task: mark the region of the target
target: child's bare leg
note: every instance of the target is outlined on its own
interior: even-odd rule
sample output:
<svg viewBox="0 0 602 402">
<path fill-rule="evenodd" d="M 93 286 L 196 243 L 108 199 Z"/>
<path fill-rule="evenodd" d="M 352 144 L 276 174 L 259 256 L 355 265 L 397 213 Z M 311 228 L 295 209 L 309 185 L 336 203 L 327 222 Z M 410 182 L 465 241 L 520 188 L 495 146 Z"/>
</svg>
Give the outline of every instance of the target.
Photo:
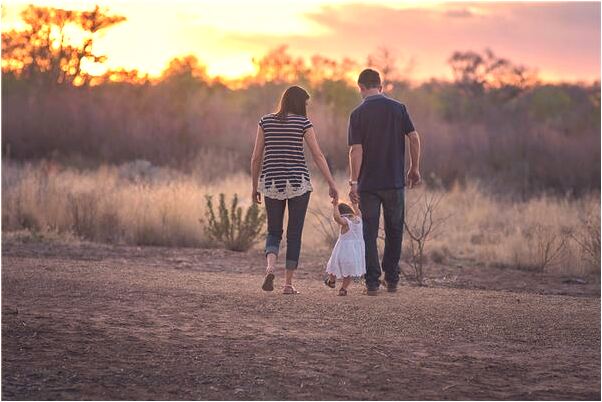
<svg viewBox="0 0 602 402">
<path fill-rule="evenodd" d="M 334 274 L 330 273 L 328 275 L 328 280 L 331 282 L 335 282 L 336 280 L 336 276 Z"/>
<path fill-rule="evenodd" d="M 349 276 L 345 277 L 344 276 L 343 281 L 341 286 L 341 290 L 342 289 L 348 290 L 347 289 L 351 282 L 351 277 Z"/>
</svg>

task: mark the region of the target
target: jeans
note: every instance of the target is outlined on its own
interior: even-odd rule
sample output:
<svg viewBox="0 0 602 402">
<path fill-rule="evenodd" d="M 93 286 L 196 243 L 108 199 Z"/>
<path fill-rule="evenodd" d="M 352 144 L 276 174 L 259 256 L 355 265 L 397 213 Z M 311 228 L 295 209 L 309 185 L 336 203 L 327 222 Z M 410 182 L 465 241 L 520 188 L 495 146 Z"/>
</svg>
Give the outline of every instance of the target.
<svg viewBox="0 0 602 402">
<path fill-rule="evenodd" d="M 283 222 L 285 207 L 288 202 L 288 222 L 286 235 L 287 239 L 286 259 L 285 266 L 286 270 L 293 270 L 297 268 L 301 246 L 301 239 L 303 228 L 305 218 L 311 192 L 307 192 L 302 195 L 285 200 L 280 200 L 264 197 L 264 200 L 267 214 L 268 232 L 266 239 L 265 254 L 273 253 L 278 257 L 280 243 L 283 232 Z"/>
<path fill-rule="evenodd" d="M 401 255 L 404 219 L 404 189 L 400 189 L 365 191 L 359 191 L 360 203 L 360 209 L 362 213 L 363 229 L 363 235 L 365 243 L 366 272 L 365 279 L 367 288 L 378 288 L 380 284 L 381 268 L 378 255 L 377 240 L 379 229 L 381 204 L 383 208 L 385 228 L 385 244 L 382 262 L 382 269 L 385 274 L 385 280 L 388 284 L 395 285 L 399 282 L 400 271 L 399 262 Z"/>
</svg>

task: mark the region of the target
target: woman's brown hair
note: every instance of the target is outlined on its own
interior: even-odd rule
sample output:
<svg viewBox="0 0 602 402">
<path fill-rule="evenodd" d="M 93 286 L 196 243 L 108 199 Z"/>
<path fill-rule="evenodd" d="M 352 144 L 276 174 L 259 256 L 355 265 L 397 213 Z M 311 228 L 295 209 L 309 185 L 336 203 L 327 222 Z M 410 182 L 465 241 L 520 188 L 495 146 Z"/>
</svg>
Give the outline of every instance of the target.
<svg viewBox="0 0 602 402">
<path fill-rule="evenodd" d="M 287 114 L 295 114 L 307 117 L 306 102 L 310 97 L 306 90 L 298 86 L 291 86 L 285 90 L 282 96 L 279 109 L 276 115 L 277 118 L 282 120 L 286 119 Z"/>
</svg>

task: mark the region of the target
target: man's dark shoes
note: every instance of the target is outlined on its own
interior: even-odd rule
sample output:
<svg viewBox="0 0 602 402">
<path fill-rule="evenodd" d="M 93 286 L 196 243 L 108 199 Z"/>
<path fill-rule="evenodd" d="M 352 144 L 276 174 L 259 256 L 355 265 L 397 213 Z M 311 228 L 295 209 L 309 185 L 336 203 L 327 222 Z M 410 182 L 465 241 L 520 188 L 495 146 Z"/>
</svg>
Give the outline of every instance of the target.
<svg viewBox="0 0 602 402">
<path fill-rule="evenodd" d="M 365 294 L 369 296 L 377 296 L 378 294 L 379 289 L 380 288 L 376 287 L 367 286 L 365 290 Z"/>
<path fill-rule="evenodd" d="M 393 293 L 397 292 L 397 283 L 387 282 L 386 280 L 381 283 L 386 287 L 388 293 Z"/>
</svg>

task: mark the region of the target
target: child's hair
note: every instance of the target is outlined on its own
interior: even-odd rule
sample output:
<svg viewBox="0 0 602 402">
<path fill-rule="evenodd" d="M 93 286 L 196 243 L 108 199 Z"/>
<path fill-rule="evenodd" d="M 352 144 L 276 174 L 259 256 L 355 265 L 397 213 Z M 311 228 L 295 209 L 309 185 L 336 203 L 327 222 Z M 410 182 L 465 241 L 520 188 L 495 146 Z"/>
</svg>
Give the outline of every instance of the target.
<svg viewBox="0 0 602 402">
<path fill-rule="evenodd" d="M 354 215 L 354 210 L 347 204 L 343 203 L 339 203 L 338 206 L 338 210 L 340 215 Z"/>
</svg>

